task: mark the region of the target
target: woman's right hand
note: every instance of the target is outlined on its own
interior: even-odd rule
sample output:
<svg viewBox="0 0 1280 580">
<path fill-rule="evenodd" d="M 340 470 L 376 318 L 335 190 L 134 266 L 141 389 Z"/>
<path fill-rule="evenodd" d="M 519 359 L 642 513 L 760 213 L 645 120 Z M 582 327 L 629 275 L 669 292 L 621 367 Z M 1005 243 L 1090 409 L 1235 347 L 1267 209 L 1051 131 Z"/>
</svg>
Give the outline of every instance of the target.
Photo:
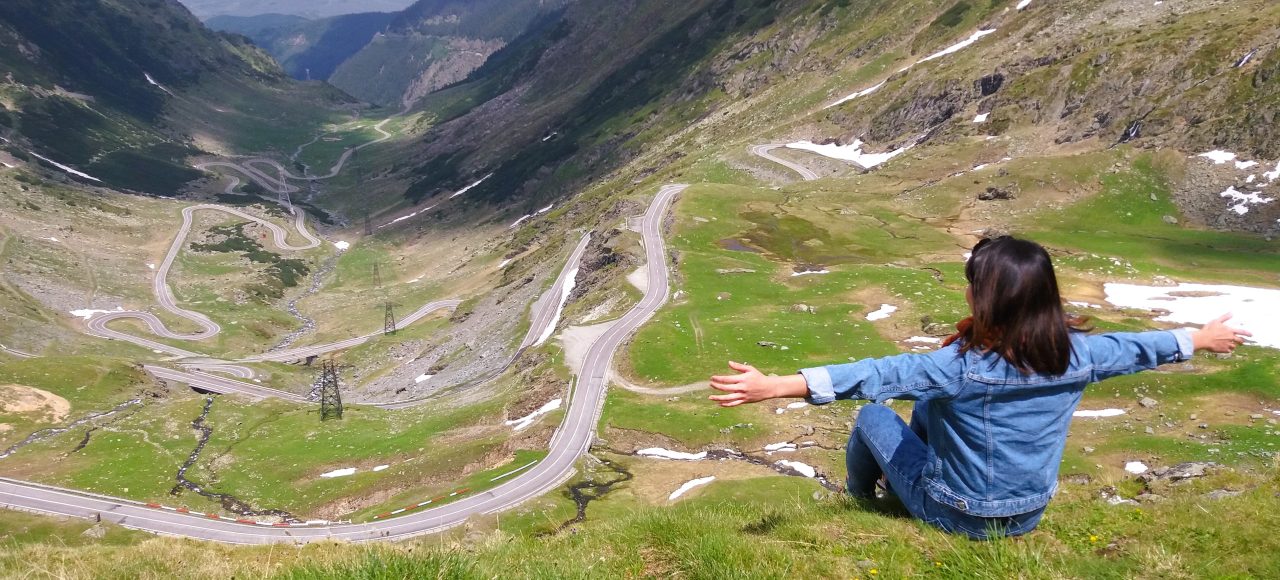
<svg viewBox="0 0 1280 580">
<path fill-rule="evenodd" d="M 1227 313 L 1206 324 L 1200 329 L 1192 333 L 1192 339 L 1195 350 L 1206 350 L 1219 353 L 1230 353 L 1239 345 L 1244 343 L 1244 337 L 1253 336 L 1249 331 L 1227 326 L 1226 322 L 1231 319 L 1232 314 Z"/>
</svg>

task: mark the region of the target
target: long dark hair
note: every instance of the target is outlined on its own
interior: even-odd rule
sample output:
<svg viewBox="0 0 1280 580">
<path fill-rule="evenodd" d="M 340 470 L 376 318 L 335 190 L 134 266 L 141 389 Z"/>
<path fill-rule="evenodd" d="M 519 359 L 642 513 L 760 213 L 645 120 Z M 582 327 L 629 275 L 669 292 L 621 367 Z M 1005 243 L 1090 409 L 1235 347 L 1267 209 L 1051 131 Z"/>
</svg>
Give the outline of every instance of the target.
<svg viewBox="0 0 1280 580">
<path fill-rule="evenodd" d="M 965 268 L 965 274 L 970 286 L 972 299 L 972 321 L 960 329 L 961 353 L 976 349 L 995 352 L 1023 372 L 1050 375 L 1062 375 L 1070 365 L 1071 349 L 1069 331 L 1082 329 L 1085 319 L 1065 315 L 1050 255 L 1037 243 L 1006 236 L 982 239 L 974 248 Z"/>
</svg>

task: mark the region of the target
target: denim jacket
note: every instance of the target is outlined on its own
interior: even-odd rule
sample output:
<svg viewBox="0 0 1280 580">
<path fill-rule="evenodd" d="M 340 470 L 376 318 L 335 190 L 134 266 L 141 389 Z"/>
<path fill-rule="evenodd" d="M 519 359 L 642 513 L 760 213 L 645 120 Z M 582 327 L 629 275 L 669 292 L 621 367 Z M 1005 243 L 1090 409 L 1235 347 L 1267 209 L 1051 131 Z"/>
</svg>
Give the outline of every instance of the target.
<svg viewBox="0 0 1280 580">
<path fill-rule="evenodd" d="M 922 484 L 932 499 L 978 517 L 1007 517 L 1043 508 L 1056 491 L 1058 470 L 1072 416 L 1086 385 L 1109 377 L 1133 373 L 1189 359 L 1194 352 L 1188 329 L 1135 333 L 1071 334 L 1073 350 L 1068 370 L 1060 376 L 1024 374 L 997 354 L 972 350 L 961 355 L 957 343 L 928 354 L 905 354 L 800 370 L 809 385 L 808 402 L 819 406 L 840 399 L 866 399 L 880 402 L 889 399 L 917 400 L 926 403 L 928 462 Z"/>
</svg>

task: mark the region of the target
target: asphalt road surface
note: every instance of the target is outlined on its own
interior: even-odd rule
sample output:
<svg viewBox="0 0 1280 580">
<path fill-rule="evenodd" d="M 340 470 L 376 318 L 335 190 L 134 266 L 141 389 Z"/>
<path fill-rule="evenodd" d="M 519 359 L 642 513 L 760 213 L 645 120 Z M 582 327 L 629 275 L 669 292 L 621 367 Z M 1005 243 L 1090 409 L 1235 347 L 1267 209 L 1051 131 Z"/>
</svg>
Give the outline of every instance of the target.
<svg viewBox="0 0 1280 580">
<path fill-rule="evenodd" d="M 465 495 L 452 503 L 367 523 L 277 527 L 267 524 L 239 522 L 214 515 L 184 513 L 132 501 L 0 478 L 0 505 L 36 512 L 100 519 L 127 527 L 165 534 L 236 544 L 302 543 L 320 540 L 372 541 L 401 539 L 441 531 L 464 523 L 470 516 L 504 511 L 558 487 L 574 473 L 576 461 L 589 447 L 603 402 L 611 359 L 619 345 L 668 299 L 668 261 L 661 233 L 663 219 L 675 196 L 685 189 L 685 185 L 668 185 L 660 189 L 645 215 L 642 232 L 648 262 L 649 284 L 642 300 L 591 345 L 564 418 L 551 441 L 549 455 L 539 463 L 490 490 Z M 158 368 L 158 373 L 177 372 Z"/>
<path fill-rule="evenodd" d="M 806 181 L 811 181 L 819 178 L 817 173 L 801 165 L 772 155 L 771 150 L 785 147 L 785 145 L 779 144 L 764 144 L 751 146 L 749 150 L 753 154 L 772 162 L 782 165 L 796 172 Z"/>
</svg>

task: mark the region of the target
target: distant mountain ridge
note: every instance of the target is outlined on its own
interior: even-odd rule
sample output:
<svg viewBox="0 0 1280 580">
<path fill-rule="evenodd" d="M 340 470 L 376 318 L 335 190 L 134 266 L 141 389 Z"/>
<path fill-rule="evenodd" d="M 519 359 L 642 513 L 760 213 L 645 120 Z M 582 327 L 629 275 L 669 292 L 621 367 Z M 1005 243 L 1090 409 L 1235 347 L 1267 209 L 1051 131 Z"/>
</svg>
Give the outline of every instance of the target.
<svg viewBox="0 0 1280 580">
<path fill-rule="evenodd" d="M 250 17 L 263 14 L 280 14 L 298 16 L 310 19 L 318 19 L 347 14 L 371 12 L 396 12 L 411 4 L 413 0 L 181 0 L 190 11 L 204 21 L 216 16 L 231 16 Z"/>
<path fill-rule="evenodd" d="M 272 55 L 289 75 L 299 80 L 327 80 L 337 67 L 362 49 L 397 16 L 393 13 L 381 12 L 370 12 L 343 15 L 313 20 L 286 14 L 265 14 L 247 17 L 235 16 L 218 16 L 208 19 L 204 24 L 216 30 L 242 34 Z"/>
</svg>

